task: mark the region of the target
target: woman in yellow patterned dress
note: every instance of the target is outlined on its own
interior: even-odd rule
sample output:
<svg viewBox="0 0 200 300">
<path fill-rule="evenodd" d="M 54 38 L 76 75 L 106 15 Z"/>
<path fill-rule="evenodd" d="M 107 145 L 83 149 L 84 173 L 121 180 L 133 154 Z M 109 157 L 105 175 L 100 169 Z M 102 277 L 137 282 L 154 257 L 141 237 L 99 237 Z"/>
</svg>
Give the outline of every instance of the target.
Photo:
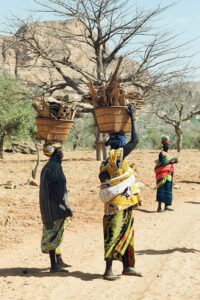
<svg viewBox="0 0 200 300">
<path fill-rule="evenodd" d="M 111 134 L 109 139 L 105 144 L 111 148 L 107 160 L 101 163 L 99 178 L 101 182 L 100 197 L 105 206 L 105 212 L 103 220 L 105 255 L 106 267 L 104 275 L 104 280 L 114 280 L 119 278 L 112 272 L 112 266 L 113 260 L 120 260 L 123 264 L 123 275 L 142 276 L 141 274 L 135 270 L 134 239 L 134 235 L 132 211 L 134 206 L 141 204 L 141 200 L 139 188 L 135 180 L 134 170 L 134 166 L 128 163 L 125 158 L 136 146 L 138 142 L 138 137 L 136 132 L 134 116 L 134 107 L 130 105 L 128 109 L 131 118 L 132 126 L 131 138 L 130 142 L 126 144 L 126 139 L 123 133 L 117 133 Z"/>
</svg>

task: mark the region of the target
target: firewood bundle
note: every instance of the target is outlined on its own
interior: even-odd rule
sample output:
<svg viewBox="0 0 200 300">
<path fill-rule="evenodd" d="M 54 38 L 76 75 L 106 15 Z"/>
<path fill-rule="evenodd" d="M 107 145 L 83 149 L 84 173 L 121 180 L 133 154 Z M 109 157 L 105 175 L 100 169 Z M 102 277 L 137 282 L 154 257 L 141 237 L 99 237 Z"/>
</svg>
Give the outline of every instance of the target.
<svg viewBox="0 0 200 300">
<path fill-rule="evenodd" d="M 134 104 L 135 107 L 137 111 L 141 110 L 142 106 L 145 104 L 145 100 L 143 98 L 141 93 L 132 91 L 126 91 L 125 93 L 125 97 L 128 105 L 130 103 Z"/>
<path fill-rule="evenodd" d="M 103 84 L 100 86 L 94 86 L 92 82 L 88 83 L 90 98 L 92 103 L 95 108 L 100 107 L 126 106 L 131 103 L 135 106 L 136 110 L 139 111 L 144 104 L 145 102 L 143 98 L 142 99 L 142 94 L 138 92 L 125 90 L 125 89 L 118 79 L 117 80 L 117 75 L 121 64 L 123 59 L 124 58 L 120 57 L 117 65 L 115 70 L 108 83 Z"/>
<path fill-rule="evenodd" d="M 47 98 L 41 97 L 37 97 L 33 103 L 33 106 L 37 113 L 37 117 L 42 118 L 51 118 L 57 120 L 71 120 L 72 118 L 73 112 L 72 108 L 68 105 L 64 97 L 59 97 L 53 98 L 51 97 Z"/>
<path fill-rule="evenodd" d="M 73 125 L 74 111 L 70 105 L 66 105 L 69 103 L 64 98 L 58 97 L 56 98 L 36 98 L 34 102 L 33 101 L 33 106 L 37 112 L 36 122 L 37 132 L 37 136 L 39 140 L 43 140 L 47 142 L 63 142 L 66 140 L 69 133 Z"/>
</svg>

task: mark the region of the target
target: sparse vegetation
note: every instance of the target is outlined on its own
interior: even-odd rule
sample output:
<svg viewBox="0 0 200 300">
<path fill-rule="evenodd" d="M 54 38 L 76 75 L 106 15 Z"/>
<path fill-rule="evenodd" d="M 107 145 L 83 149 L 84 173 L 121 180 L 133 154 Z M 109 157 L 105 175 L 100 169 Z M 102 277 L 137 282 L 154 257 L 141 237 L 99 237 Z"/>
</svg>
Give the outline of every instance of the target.
<svg viewBox="0 0 200 300">
<path fill-rule="evenodd" d="M 30 133 L 34 131 L 34 113 L 31 105 L 31 101 L 23 97 L 24 92 L 22 86 L 14 79 L 10 78 L 8 75 L 4 74 L 0 78 L 0 112 L 1 110 L 0 119 L 0 158 L 3 158 L 3 149 L 4 143 L 6 138 L 10 138 L 14 136 L 20 139 L 25 139 L 29 137 Z"/>
</svg>

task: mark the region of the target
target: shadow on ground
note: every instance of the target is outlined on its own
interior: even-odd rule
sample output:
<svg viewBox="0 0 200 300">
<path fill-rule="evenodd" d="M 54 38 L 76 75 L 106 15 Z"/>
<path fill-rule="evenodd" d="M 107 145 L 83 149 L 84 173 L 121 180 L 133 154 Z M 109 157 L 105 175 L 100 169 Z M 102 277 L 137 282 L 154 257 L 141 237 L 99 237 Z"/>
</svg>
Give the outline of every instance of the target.
<svg viewBox="0 0 200 300">
<path fill-rule="evenodd" d="M 183 203 L 197 204 L 200 204 L 200 202 L 192 201 L 187 201 Z"/>
<path fill-rule="evenodd" d="M 193 253 L 200 252 L 200 250 L 199 250 L 192 248 L 184 248 L 186 247 L 178 248 L 179 247 L 171 249 L 163 250 L 157 250 L 151 249 L 141 250 L 135 251 L 137 254 L 142 255 L 159 255 L 170 254 L 174 252 L 191 253 Z"/>
<path fill-rule="evenodd" d="M 51 273 L 49 272 L 49 268 L 27 268 L 17 267 L 15 268 L 4 268 L 0 269 L 0 277 L 9 277 L 7 276 L 20 277 L 72 277 L 80 279 L 84 281 L 91 281 L 97 279 L 101 279 L 103 275 L 98 274 L 84 273 L 86 272 L 79 271 L 67 272 L 69 271 L 63 272 Z"/>
<path fill-rule="evenodd" d="M 133 209 L 140 212 L 149 213 L 157 213 L 157 211 L 152 211 L 144 209 L 138 208 Z"/>
<path fill-rule="evenodd" d="M 179 183 L 183 183 L 192 184 L 200 184 L 200 182 L 198 181 L 197 181 L 183 180 L 181 181 L 179 181 Z"/>
</svg>

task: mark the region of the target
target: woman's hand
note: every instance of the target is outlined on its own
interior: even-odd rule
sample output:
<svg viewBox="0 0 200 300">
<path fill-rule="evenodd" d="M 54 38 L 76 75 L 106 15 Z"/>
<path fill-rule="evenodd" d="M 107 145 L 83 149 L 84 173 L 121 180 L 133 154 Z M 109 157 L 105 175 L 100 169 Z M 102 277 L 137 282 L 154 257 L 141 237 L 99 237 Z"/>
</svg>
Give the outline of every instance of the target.
<svg viewBox="0 0 200 300">
<path fill-rule="evenodd" d="M 174 163 L 178 163 L 179 161 L 177 157 L 175 157 L 171 159 L 171 162 Z"/>
<path fill-rule="evenodd" d="M 71 209 L 68 207 L 66 207 L 66 216 L 69 217 L 73 217 L 73 213 Z"/>
<path fill-rule="evenodd" d="M 128 108 L 128 112 L 132 120 L 133 118 L 134 120 L 135 112 L 135 108 L 133 104 L 129 104 L 127 108 Z"/>
</svg>

